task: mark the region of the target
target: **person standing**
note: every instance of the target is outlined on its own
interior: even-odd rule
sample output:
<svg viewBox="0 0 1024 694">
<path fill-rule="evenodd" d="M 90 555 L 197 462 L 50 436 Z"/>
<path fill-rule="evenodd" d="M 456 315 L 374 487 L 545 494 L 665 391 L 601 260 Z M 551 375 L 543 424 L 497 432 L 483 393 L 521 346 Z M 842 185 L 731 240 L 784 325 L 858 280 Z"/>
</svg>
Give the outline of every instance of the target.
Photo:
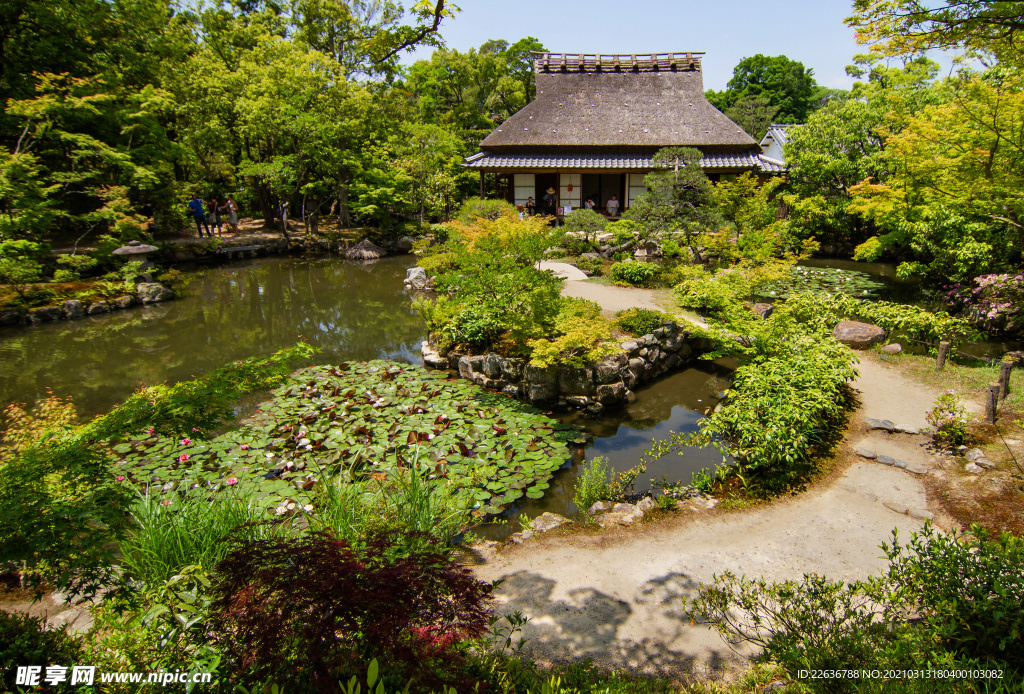
<svg viewBox="0 0 1024 694">
<path fill-rule="evenodd" d="M 197 234 L 202 239 L 202 226 L 206 227 L 207 234 L 212 239 L 212 234 L 206 221 L 204 209 L 204 201 L 200 199 L 197 195 L 193 194 L 191 199 L 188 204 L 188 209 L 191 215 L 194 219 L 197 227 Z"/>
<path fill-rule="evenodd" d="M 279 202 L 278 211 L 278 217 L 281 223 L 282 231 L 285 238 L 287 238 L 287 224 L 289 203 L 286 199 Z"/>
<path fill-rule="evenodd" d="M 546 191 L 543 199 L 545 206 L 545 212 L 550 215 L 555 215 L 556 197 L 556 192 L 554 187 L 549 187 Z"/>
<path fill-rule="evenodd" d="M 619 203 L 616 196 L 613 195 L 606 203 L 606 207 L 609 217 L 618 217 Z"/>
<path fill-rule="evenodd" d="M 225 207 L 228 214 L 228 223 L 231 227 L 232 233 L 238 233 L 238 205 L 229 194 L 226 200 Z"/>
<path fill-rule="evenodd" d="M 207 204 L 207 210 L 209 222 L 212 227 L 217 230 L 217 234 L 219 237 L 222 233 L 222 227 L 220 215 L 220 207 L 216 198 L 212 198 Z"/>
</svg>

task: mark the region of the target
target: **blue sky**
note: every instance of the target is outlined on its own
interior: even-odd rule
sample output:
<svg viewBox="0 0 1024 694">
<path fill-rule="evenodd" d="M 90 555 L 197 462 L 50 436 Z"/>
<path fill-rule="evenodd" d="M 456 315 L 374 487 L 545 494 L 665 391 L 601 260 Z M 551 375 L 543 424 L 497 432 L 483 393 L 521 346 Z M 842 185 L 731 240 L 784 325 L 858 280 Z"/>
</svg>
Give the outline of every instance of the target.
<svg viewBox="0 0 1024 694">
<path fill-rule="evenodd" d="M 586 0 L 568 2 L 561 0 L 454 0 L 462 11 L 442 26 L 442 34 L 448 46 L 463 52 L 490 39 L 516 40 L 531 35 L 540 39 L 549 50 L 560 52 L 643 53 L 677 51 L 704 51 L 705 88 L 723 89 L 739 59 L 756 54 L 786 55 L 812 69 L 819 84 L 847 89 L 853 82 L 844 72 L 855 53 L 864 51 L 855 43 L 853 30 L 842 22 L 850 13 L 852 3 L 847 0 Z M 429 56 L 429 51 L 418 51 L 410 60 Z"/>
</svg>

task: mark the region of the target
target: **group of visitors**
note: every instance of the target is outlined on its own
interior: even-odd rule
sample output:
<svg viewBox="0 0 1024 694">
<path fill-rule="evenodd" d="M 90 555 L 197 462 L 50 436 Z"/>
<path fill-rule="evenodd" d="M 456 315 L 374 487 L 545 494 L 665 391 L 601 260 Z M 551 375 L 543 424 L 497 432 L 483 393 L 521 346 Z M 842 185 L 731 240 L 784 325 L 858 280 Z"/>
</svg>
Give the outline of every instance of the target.
<svg viewBox="0 0 1024 694">
<path fill-rule="evenodd" d="M 221 236 L 223 230 L 221 213 L 226 213 L 228 225 L 233 233 L 238 233 L 238 206 L 231 196 L 227 197 L 222 205 L 216 198 L 207 201 L 202 199 L 193 194 L 188 204 L 188 211 L 196 223 L 198 236 L 202 238 L 204 227 L 208 238 L 214 238 L 211 229 L 211 224 L 217 231 L 217 235 Z"/>
<path fill-rule="evenodd" d="M 547 215 L 555 215 L 557 199 L 556 192 L 553 187 L 549 187 L 542 198 L 542 204 L 541 213 Z M 518 206 L 520 217 L 538 215 L 538 207 L 532 196 L 527 199 L 526 204 Z M 615 195 L 613 195 L 606 201 L 605 210 L 605 214 L 610 217 L 618 217 L 620 204 Z M 596 207 L 593 198 L 589 198 L 584 202 L 584 207 L 589 210 L 595 210 Z"/>
</svg>

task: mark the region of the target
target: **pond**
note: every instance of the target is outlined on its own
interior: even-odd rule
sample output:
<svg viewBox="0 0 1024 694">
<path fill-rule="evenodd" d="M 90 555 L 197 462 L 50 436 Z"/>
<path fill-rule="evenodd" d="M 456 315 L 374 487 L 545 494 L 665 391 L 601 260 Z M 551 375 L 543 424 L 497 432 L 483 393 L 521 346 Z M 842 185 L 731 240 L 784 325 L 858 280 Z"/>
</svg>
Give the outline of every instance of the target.
<svg viewBox="0 0 1024 694">
<path fill-rule="evenodd" d="M 358 264 L 330 258 L 275 258 L 245 261 L 189 273 L 183 297 L 175 301 L 73 321 L 7 329 L 0 334 L 0 407 L 12 402 L 27 403 L 46 397 L 48 389 L 58 396 L 72 398 L 82 416 L 89 417 L 113 408 L 140 386 L 187 379 L 237 359 L 268 354 L 304 339 L 321 350 L 312 363 L 383 359 L 419 364 L 425 325 L 410 305 L 403 283 L 406 269 L 415 264 L 415 257 L 405 256 Z M 666 437 L 669 431 L 692 431 L 706 410 L 719 402 L 714 395 L 727 388 L 732 364 L 696 362 L 697 367 L 681 371 L 638 390 L 636 402 L 597 420 L 565 417 L 584 426 L 595 438 L 586 455 L 605 455 L 617 471 L 633 467 L 653 439 Z M 690 479 L 690 473 L 721 461 L 717 452 L 709 449 L 660 461 L 637 480 L 637 491 L 649 488 L 649 478 L 666 475 L 673 481 Z M 576 510 L 571 501 L 577 464 L 558 473 L 544 499 L 531 501 L 520 510 L 531 517 L 548 510 L 570 515 Z M 253 402 L 246 402 L 243 413 L 251 411 Z"/>
</svg>

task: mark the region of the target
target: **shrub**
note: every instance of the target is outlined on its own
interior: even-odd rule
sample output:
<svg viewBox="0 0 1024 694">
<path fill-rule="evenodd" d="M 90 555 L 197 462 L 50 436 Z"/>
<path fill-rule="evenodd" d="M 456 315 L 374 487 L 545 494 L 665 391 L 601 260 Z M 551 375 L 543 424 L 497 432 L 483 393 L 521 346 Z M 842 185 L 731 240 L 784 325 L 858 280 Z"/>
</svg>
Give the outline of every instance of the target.
<svg viewBox="0 0 1024 694">
<path fill-rule="evenodd" d="M 21 691 L 21 686 L 15 685 L 18 666 L 43 666 L 43 673 L 48 665 L 70 665 L 77 662 L 81 647 L 79 642 L 67 633 L 66 627 L 50 630 L 42 619 L 25 614 L 7 612 L 0 609 L 0 680 L 5 686 L 3 691 L 12 692 Z"/>
<path fill-rule="evenodd" d="M 674 294 L 680 306 L 694 310 L 704 314 L 719 314 L 723 312 L 730 306 L 739 301 L 741 293 L 746 288 L 731 280 L 726 273 L 712 277 L 701 277 L 685 280 L 675 287 Z"/>
<path fill-rule="evenodd" d="M 665 322 L 672 320 L 671 316 L 661 311 L 639 308 L 631 308 L 617 312 L 615 324 L 620 330 L 635 336 L 641 336 L 651 333 Z"/>
<path fill-rule="evenodd" d="M 662 242 L 662 253 L 665 258 L 674 258 L 682 255 L 682 249 L 676 240 L 668 239 Z"/>
<path fill-rule="evenodd" d="M 933 428 L 933 437 L 938 442 L 953 447 L 964 444 L 967 439 L 967 419 L 966 410 L 953 390 L 948 390 L 937 398 L 935 405 L 927 414 L 927 421 Z"/>
<path fill-rule="evenodd" d="M 596 276 L 602 276 L 604 269 L 604 261 L 597 258 L 581 258 L 574 263 L 581 270 L 589 272 Z"/>
<path fill-rule="evenodd" d="M 631 261 L 613 264 L 610 269 L 610 276 L 618 284 L 625 284 L 638 287 L 643 287 L 648 285 L 659 273 L 659 269 L 655 264 L 643 262 Z"/>
<path fill-rule="evenodd" d="M 614 245 L 620 246 L 634 242 L 638 238 L 641 226 L 634 221 L 627 219 L 621 219 L 607 225 L 605 230 L 614 234 L 613 241 Z"/>
<path fill-rule="evenodd" d="M 995 541 L 976 526 L 964 537 L 936 532 L 929 523 L 902 548 L 897 541 L 881 545 L 890 562 L 887 574 L 849 585 L 812 574 L 797 582 L 774 583 L 738 578 L 730 573 L 716 577 L 713 585 L 702 585 L 687 616 L 710 621 L 722 635 L 753 643 L 787 670 L 901 669 L 916 670 L 925 662 L 933 669 L 1002 669 L 1007 692 L 1020 685 L 1020 663 L 1024 661 L 1024 612 L 1020 599 L 1024 586 L 1024 541 L 1007 534 Z M 896 674 L 894 682 L 902 691 L 973 691 L 960 685 L 972 682 L 970 672 L 953 680 L 921 682 Z M 819 691 L 837 692 L 862 691 L 863 681 L 838 679 L 821 681 Z"/>
<path fill-rule="evenodd" d="M 602 215 L 592 210 L 582 208 L 573 210 L 569 215 L 564 217 L 562 226 L 565 232 L 581 232 L 589 238 L 591 235 L 595 235 L 604 231 L 609 224 L 607 219 Z"/>
<path fill-rule="evenodd" d="M 595 502 L 603 500 L 610 500 L 614 498 L 613 482 L 614 478 L 614 471 L 609 467 L 607 458 L 599 456 L 585 462 L 582 470 L 576 479 L 573 501 L 580 513 L 584 515 Z"/>
<path fill-rule="evenodd" d="M 57 263 L 66 267 L 55 272 L 54 276 L 54 280 L 58 282 L 71 282 L 80 280 L 80 273 L 84 270 L 90 269 L 97 264 L 97 260 L 89 256 L 81 255 L 60 254 L 57 259 Z"/>
<path fill-rule="evenodd" d="M 288 682 L 301 692 L 317 682 L 333 682 L 362 674 L 359 664 L 377 656 L 386 670 L 396 673 L 396 689 L 413 677 L 417 686 L 428 690 L 444 682 L 457 681 L 463 657 L 457 648 L 462 640 L 481 637 L 487 630 L 492 587 L 434 548 L 409 554 L 395 551 L 405 544 L 391 533 L 370 539 L 359 551 L 329 532 L 315 532 L 295 540 L 243 541 L 218 566 L 219 578 L 212 587 L 211 634 L 233 673 L 245 673 L 248 680 Z"/>
<path fill-rule="evenodd" d="M 594 250 L 593 244 L 584 237 L 577 234 L 566 233 L 563 237 L 560 243 L 561 247 L 565 250 L 566 254 L 572 257 L 576 257 Z"/>
<path fill-rule="evenodd" d="M 455 220 L 464 225 L 470 225 L 481 219 L 493 221 L 505 216 L 518 216 L 515 206 L 503 200 L 471 198 L 463 203 L 455 215 Z"/>
<path fill-rule="evenodd" d="M 618 351 L 618 347 L 611 342 L 610 323 L 600 315 L 601 308 L 594 302 L 572 298 L 564 298 L 561 303 L 561 307 L 555 322 L 557 336 L 550 339 L 536 339 L 528 342 L 528 346 L 532 353 L 531 364 L 544 368 L 556 364 L 580 368 Z"/>
<path fill-rule="evenodd" d="M 836 323 L 843 320 L 860 320 L 880 326 L 890 334 L 901 333 L 912 339 L 930 342 L 946 340 L 956 344 L 976 336 L 977 332 L 966 320 L 952 317 L 944 312 L 932 312 L 918 306 L 857 299 L 844 294 L 827 295 L 806 293 L 792 297 L 786 301 L 785 306 L 792 315 L 823 333 L 830 332 Z"/>
</svg>

